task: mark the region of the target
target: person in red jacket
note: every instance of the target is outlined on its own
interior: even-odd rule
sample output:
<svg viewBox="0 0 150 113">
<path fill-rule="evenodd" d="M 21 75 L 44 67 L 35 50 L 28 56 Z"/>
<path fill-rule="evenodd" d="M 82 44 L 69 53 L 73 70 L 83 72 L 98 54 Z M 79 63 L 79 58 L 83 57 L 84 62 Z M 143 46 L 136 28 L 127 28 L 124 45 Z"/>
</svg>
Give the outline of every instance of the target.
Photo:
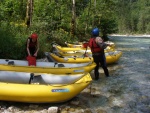
<svg viewBox="0 0 150 113">
<path fill-rule="evenodd" d="M 88 44 L 91 49 L 92 55 L 93 58 L 95 63 L 96 63 L 96 66 L 94 70 L 95 80 L 98 80 L 99 78 L 99 67 L 101 63 L 101 66 L 103 69 L 106 76 L 107 77 L 109 77 L 109 72 L 107 68 L 106 59 L 104 49 L 108 46 L 110 45 L 108 43 L 107 45 L 99 35 L 99 30 L 98 28 L 94 28 L 92 31 L 92 36 L 89 41 L 89 44 Z"/>
<path fill-rule="evenodd" d="M 37 56 L 39 49 L 38 36 L 36 33 L 34 33 L 27 39 L 26 48 L 27 52 L 27 56 L 32 56 L 37 57 Z"/>
</svg>

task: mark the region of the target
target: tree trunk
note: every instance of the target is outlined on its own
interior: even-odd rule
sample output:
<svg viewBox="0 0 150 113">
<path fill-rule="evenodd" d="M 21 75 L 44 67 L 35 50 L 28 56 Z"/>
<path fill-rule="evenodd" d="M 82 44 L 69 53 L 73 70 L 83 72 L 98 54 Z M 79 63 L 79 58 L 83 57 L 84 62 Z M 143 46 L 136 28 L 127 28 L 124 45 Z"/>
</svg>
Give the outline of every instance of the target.
<svg viewBox="0 0 150 113">
<path fill-rule="evenodd" d="M 28 28 L 31 26 L 32 19 L 33 11 L 33 0 L 27 0 L 27 6 L 26 13 L 26 17 L 25 21 Z"/>
<path fill-rule="evenodd" d="M 71 28 L 71 33 L 74 37 L 75 34 L 76 24 L 76 11 L 75 4 L 75 0 L 71 0 L 73 1 L 72 10 L 72 15 Z"/>
<path fill-rule="evenodd" d="M 87 18 L 87 19 L 85 30 L 85 34 L 88 28 L 89 30 L 90 22 L 90 18 Z M 91 0 L 90 1 L 90 5 L 88 9 L 88 12 L 87 17 L 90 17 L 91 9 Z"/>
</svg>

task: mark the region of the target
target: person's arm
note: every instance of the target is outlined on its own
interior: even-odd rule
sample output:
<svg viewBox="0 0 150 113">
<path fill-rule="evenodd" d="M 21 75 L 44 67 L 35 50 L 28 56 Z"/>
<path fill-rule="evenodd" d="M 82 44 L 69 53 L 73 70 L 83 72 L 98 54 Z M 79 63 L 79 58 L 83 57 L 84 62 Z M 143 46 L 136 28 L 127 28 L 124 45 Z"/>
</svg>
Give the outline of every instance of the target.
<svg viewBox="0 0 150 113">
<path fill-rule="evenodd" d="M 35 57 L 37 57 L 37 54 L 39 50 L 39 44 L 37 39 L 37 48 L 35 53 L 34 54 Z"/>
<path fill-rule="evenodd" d="M 103 41 L 101 37 L 96 37 L 96 42 L 100 47 L 104 49 L 108 46 L 110 46 L 104 42 Z"/>
<path fill-rule="evenodd" d="M 27 49 L 26 47 L 28 55 L 29 56 L 31 56 L 29 49 L 29 45 L 30 41 L 28 38 L 27 43 Z"/>
</svg>

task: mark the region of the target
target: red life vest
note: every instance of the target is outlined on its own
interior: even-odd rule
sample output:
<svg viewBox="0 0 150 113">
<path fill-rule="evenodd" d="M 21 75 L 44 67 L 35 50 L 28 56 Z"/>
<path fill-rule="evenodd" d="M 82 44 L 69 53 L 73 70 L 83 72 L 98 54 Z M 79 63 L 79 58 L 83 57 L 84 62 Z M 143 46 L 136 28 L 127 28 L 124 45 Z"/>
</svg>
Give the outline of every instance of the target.
<svg viewBox="0 0 150 113">
<path fill-rule="evenodd" d="M 92 54 L 93 53 L 97 53 L 102 51 L 102 50 L 97 44 L 95 40 L 97 38 L 90 38 L 89 43 L 90 44 L 88 44 L 91 49 Z"/>
<path fill-rule="evenodd" d="M 29 48 L 35 48 L 37 45 L 37 40 L 36 42 L 32 42 L 32 38 L 27 38 L 30 40 L 29 44 Z"/>
</svg>

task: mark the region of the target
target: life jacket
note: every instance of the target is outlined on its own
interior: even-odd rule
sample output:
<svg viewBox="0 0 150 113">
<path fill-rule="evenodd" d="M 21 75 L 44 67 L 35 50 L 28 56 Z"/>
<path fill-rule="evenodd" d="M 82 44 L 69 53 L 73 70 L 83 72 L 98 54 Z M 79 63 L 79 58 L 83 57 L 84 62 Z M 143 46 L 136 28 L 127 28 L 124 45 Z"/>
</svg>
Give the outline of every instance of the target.
<svg viewBox="0 0 150 113">
<path fill-rule="evenodd" d="M 27 42 L 29 38 L 30 42 L 29 43 L 29 48 L 36 48 L 37 44 L 37 40 L 36 42 L 32 42 L 32 37 L 31 39 L 30 36 L 27 40 Z"/>
<path fill-rule="evenodd" d="M 97 53 L 102 51 L 102 50 L 97 44 L 95 40 L 97 38 L 90 38 L 88 46 L 91 48 L 91 52 L 93 53 Z"/>
</svg>

